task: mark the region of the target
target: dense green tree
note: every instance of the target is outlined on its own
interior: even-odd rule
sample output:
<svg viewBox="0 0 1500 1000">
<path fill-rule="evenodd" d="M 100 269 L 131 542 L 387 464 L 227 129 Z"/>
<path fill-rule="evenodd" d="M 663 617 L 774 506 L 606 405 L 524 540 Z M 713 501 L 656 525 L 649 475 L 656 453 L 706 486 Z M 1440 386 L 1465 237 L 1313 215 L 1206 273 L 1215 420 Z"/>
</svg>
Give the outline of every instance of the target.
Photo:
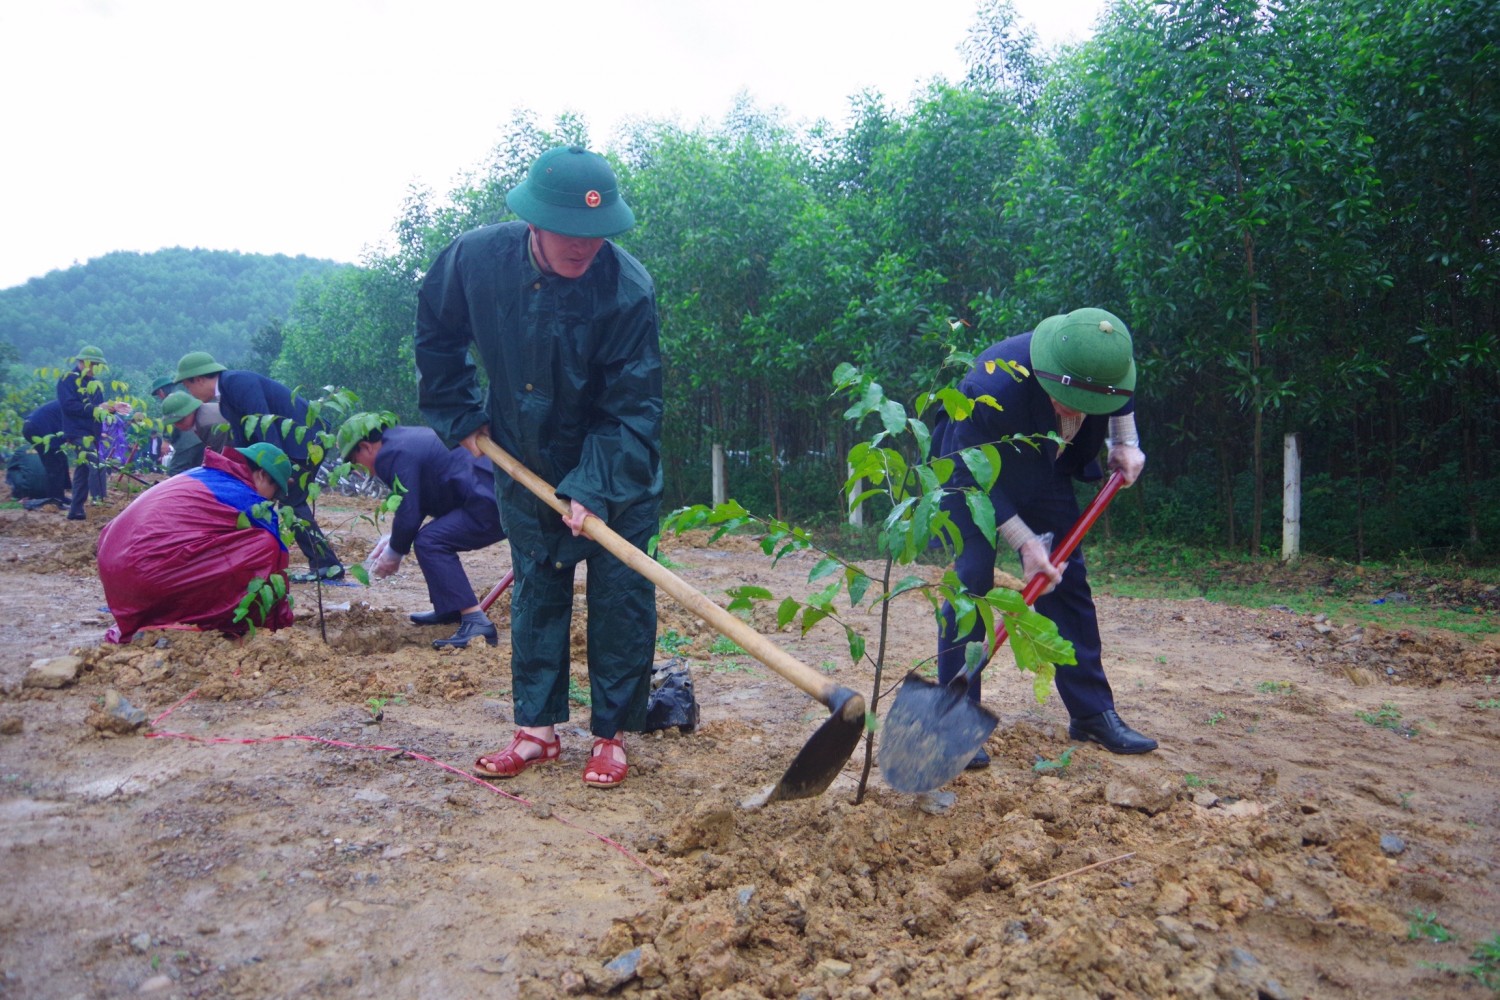
<svg viewBox="0 0 1500 1000">
<path fill-rule="evenodd" d="M 208 350 L 226 364 L 238 364 L 250 358 L 246 347 L 263 324 L 285 315 L 303 278 L 328 272 L 335 263 L 303 257 L 251 255 L 231 252 L 175 248 L 147 254 L 118 252 L 0 291 L 0 336 L 14 344 L 24 365 L 54 365 L 84 343 L 99 346 L 118 370 L 161 371 L 190 349 Z"/>
</svg>

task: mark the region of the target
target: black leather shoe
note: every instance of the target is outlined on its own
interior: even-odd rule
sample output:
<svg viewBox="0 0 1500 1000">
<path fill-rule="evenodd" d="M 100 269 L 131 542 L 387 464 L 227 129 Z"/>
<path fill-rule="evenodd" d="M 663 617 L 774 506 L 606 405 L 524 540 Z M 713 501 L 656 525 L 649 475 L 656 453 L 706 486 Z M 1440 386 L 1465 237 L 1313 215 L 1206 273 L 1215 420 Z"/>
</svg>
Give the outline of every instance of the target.
<svg viewBox="0 0 1500 1000">
<path fill-rule="evenodd" d="M 1139 733 L 1123 722 L 1114 710 L 1108 710 L 1099 714 L 1070 721 L 1068 737 L 1072 740 L 1096 742 L 1115 754 L 1138 754 L 1153 751 L 1158 747 L 1157 741 Z"/>
<path fill-rule="evenodd" d="M 980 770 L 988 768 L 991 763 L 991 758 L 983 748 L 977 751 L 973 757 L 965 766 L 965 770 Z"/>
<path fill-rule="evenodd" d="M 459 627 L 453 635 L 447 638 L 433 641 L 432 646 L 436 649 L 449 648 L 466 648 L 472 638 L 482 636 L 490 647 L 496 646 L 498 642 L 498 632 L 493 623 L 487 622 L 482 625 L 466 622 L 460 622 Z"/>
<path fill-rule="evenodd" d="M 457 611 L 445 613 L 432 612 L 414 613 L 409 616 L 412 623 L 421 626 L 457 624 L 462 619 L 462 613 Z"/>
</svg>

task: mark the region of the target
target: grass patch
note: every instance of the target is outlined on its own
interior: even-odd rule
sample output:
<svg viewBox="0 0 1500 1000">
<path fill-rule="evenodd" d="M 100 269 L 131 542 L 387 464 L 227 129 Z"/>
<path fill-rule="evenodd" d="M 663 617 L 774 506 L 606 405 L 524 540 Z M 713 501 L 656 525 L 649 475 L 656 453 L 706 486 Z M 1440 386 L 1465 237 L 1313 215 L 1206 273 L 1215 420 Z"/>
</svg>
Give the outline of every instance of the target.
<svg viewBox="0 0 1500 1000">
<path fill-rule="evenodd" d="M 738 644 L 726 636 L 720 635 L 715 638 L 709 648 L 709 653 L 720 655 L 731 655 L 744 654 L 745 652 Z"/>
<path fill-rule="evenodd" d="M 1125 543 L 1099 542 L 1090 546 L 1090 577 L 1097 591 L 1115 596 L 1151 599 L 1206 599 L 1220 603 L 1253 608 L 1283 607 L 1302 615 L 1324 614 L 1340 621 L 1359 625 L 1378 624 L 1388 628 L 1436 628 L 1476 636 L 1500 633 L 1500 568 L 1409 560 L 1397 562 L 1355 564 L 1309 555 L 1288 566 L 1271 557 L 1257 559 L 1213 549 L 1196 549 L 1150 539 Z"/>
<path fill-rule="evenodd" d="M 674 629 L 670 629 L 657 637 L 656 648 L 661 652 L 669 656 L 676 656 L 682 654 L 692 643 L 691 639 L 680 634 Z"/>
<path fill-rule="evenodd" d="M 1452 932 L 1439 922 L 1435 912 L 1424 913 L 1415 909 L 1409 916 L 1408 940 L 1423 940 L 1435 943 L 1443 943 L 1454 939 Z"/>
</svg>

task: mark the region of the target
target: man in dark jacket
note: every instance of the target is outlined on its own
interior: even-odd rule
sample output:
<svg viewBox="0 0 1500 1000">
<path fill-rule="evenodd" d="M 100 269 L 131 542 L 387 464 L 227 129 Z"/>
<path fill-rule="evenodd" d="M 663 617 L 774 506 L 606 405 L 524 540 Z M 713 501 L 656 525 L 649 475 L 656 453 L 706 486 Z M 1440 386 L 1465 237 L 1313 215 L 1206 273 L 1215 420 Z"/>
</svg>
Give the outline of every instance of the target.
<svg viewBox="0 0 1500 1000">
<path fill-rule="evenodd" d="M 84 346 L 73 359 L 73 367 L 59 378 L 56 387 L 56 395 L 61 407 L 63 425 L 62 440 L 74 464 L 72 476 L 72 495 L 67 518 L 71 520 L 85 520 L 85 504 L 89 498 L 94 449 L 102 434 L 102 425 L 96 410 L 104 401 L 104 387 L 95 374 L 107 364 L 101 350 L 93 346 Z"/>
<path fill-rule="evenodd" d="M 36 507 L 51 501 L 61 506 L 68 503 L 67 493 L 69 482 L 68 460 L 62 449 L 63 439 L 63 425 L 62 404 L 59 399 L 53 399 L 31 411 L 23 422 L 23 435 L 34 449 L 45 471 L 46 481 L 46 493 Z"/>
<path fill-rule="evenodd" d="M 186 392 L 180 390 L 166 395 L 161 404 L 162 419 L 170 426 L 173 436 L 173 445 L 166 469 L 169 477 L 203 465 L 206 450 L 221 451 L 230 441 L 228 426 L 223 420 L 217 404 L 201 402 Z"/>
<path fill-rule="evenodd" d="M 409 616 L 416 625 L 459 624 L 453 636 L 433 641 L 434 648 L 465 647 L 477 635 L 493 647 L 498 641 L 497 631 L 482 609 L 457 553 L 484 548 L 505 539 L 494 494 L 494 467 L 487 458 L 473 456 L 461 447 L 447 448 L 430 427 L 394 426 L 383 428 L 375 414 L 353 414 L 339 430 L 338 443 L 342 459 L 360 465 L 401 496 L 384 549 L 377 554 L 373 575 L 383 578 L 395 573 L 406 553 L 415 551 L 434 610 Z"/>
<path fill-rule="evenodd" d="M 321 419 L 308 426 L 308 401 L 279 382 L 254 372 L 231 370 L 216 362 L 207 351 L 189 352 L 179 360 L 176 376 L 184 390 L 203 403 L 216 403 L 229 427 L 230 438 L 238 449 L 261 440 L 275 445 L 290 458 L 295 472 L 281 502 L 292 509 L 298 521 L 292 532 L 309 565 L 309 571 L 290 574 L 293 582 L 310 582 L 320 576 L 326 580 L 337 580 L 344 575 L 344 567 L 318 526 L 308 501 L 308 484 L 313 481 L 318 464 L 309 458 L 309 446 L 318 431 L 327 432 L 331 429 Z M 284 420 L 291 420 L 290 430 L 283 430 Z M 245 418 L 268 416 L 275 419 L 265 420 Z"/>
<path fill-rule="evenodd" d="M 554 724 L 568 719 L 569 635 L 576 564 L 587 562 L 588 663 L 591 682 L 591 728 L 595 739 L 583 781 L 595 787 L 612 787 L 624 780 L 627 768 L 621 733 L 644 728 L 656 627 L 654 586 L 580 532 L 591 513 L 642 549 L 657 529 L 661 490 L 660 439 L 663 406 L 656 306 L 651 278 L 634 258 L 605 238 L 629 230 L 635 218 L 619 194 L 615 174 L 603 157 L 578 147 L 557 147 L 537 158 L 524 182 L 507 194 L 507 204 L 522 220 L 475 229 L 457 238 L 436 258 L 419 291 L 415 349 L 422 415 L 444 440 L 479 454 L 476 436 L 485 432 L 570 502 L 572 514 L 564 519 L 507 477 L 496 477 L 501 518 L 510 541 L 516 582 L 511 611 L 512 677 L 518 731 L 507 749 L 478 759 L 475 774 L 504 778 L 561 755 Z M 472 345 L 488 372 L 488 407 L 468 351 Z"/>
<path fill-rule="evenodd" d="M 1145 465 L 1135 426 L 1133 396 L 1136 374 L 1131 336 L 1123 321 L 1101 309 L 1083 309 L 1045 319 L 1033 332 L 1005 340 L 981 353 L 958 388 L 977 404 L 968 420 L 939 419 L 934 435 L 934 453 L 956 457 L 964 449 L 990 443 L 1001 450 L 1000 474 L 989 494 L 999 535 L 1020 557 L 1023 580 L 1043 573 L 1053 584 L 1035 605 L 1074 646 L 1077 664 L 1058 666 L 1054 683 L 1070 717 L 1069 739 L 1095 741 L 1114 753 L 1131 754 L 1153 751 L 1158 744 L 1127 726 L 1118 715 L 1102 663 L 1100 634 L 1081 546 L 1062 567 L 1051 564 L 1048 534 L 1060 540 L 1080 516 L 1071 481 L 1103 478 L 1097 461 L 1101 446 L 1107 446 L 1109 467 L 1120 470 L 1128 487 Z M 968 592 L 983 595 L 994 586 L 996 547 L 974 524 L 962 492 L 950 492 L 942 503 L 961 533 L 963 544 L 954 569 Z M 964 670 L 966 644 L 985 640 L 982 622 L 966 635 L 956 636 L 953 609 L 945 604 L 939 637 L 938 681 L 945 684 Z M 977 485 L 961 460 L 948 486 L 955 490 Z M 984 767 L 990 760 L 982 749 L 969 767 Z M 967 692 L 976 703 L 981 693 L 977 676 Z M 1066 444 L 1037 437 L 1055 432 Z"/>
</svg>

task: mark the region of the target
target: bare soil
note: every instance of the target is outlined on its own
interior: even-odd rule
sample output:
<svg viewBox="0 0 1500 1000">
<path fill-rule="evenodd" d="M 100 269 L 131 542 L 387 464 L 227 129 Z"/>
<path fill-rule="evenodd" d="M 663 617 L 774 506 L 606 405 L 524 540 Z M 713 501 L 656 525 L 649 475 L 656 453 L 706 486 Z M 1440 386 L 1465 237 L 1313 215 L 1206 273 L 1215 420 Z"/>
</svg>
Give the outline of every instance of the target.
<svg viewBox="0 0 1500 1000">
<path fill-rule="evenodd" d="M 1474 946 L 1500 932 L 1496 876 L 1500 817 L 1500 644 L 1447 633 L 1373 629 L 1199 601 L 1099 599 L 1107 662 L 1122 716 L 1162 742 L 1160 751 L 1132 759 L 1068 742 L 1066 716 L 1055 695 L 1041 706 L 1002 653 L 987 674 L 986 701 L 1003 719 L 987 746 L 995 765 L 955 779 L 951 806 L 889 790 L 875 768 L 857 805 L 863 746 L 823 796 L 751 810 L 741 804 L 780 775 L 827 711 L 662 598 L 660 640 L 689 662 L 703 716 L 699 729 L 631 737 L 629 782 L 609 792 L 583 786 L 587 707 L 563 728 L 563 760 L 491 786 L 466 776 L 472 760 L 510 737 L 508 593 L 491 608 L 501 646 L 438 653 L 429 644 L 448 630 L 410 626 L 405 615 L 429 606 L 415 561 L 375 586 L 326 588 L 297 587 L 297 627 L 237 640 L 161 631 L 123 647 L 100 642 L 110 620 L 93 564 L 94 539 L 119 498 L 76 524 L 54 511 L 0 511 L 0 983 L 0 997 L 687 997 L 1382 998 L 1491 996 L 1467 970 Z M 718 602 L 737 583 L 805 597 L 810 557 L 769 562 L 749 541 L 667 540 L 678 574 Z M 752 621 L 798 658 L 864 693 L 874 686 L 871 664 L 850 665 L 841 629 L 778 634 L 770 611 Z M 931 654 L 935 632 L 924 600 L 900 600 L 889 639 L 886 683 Z M 363 501 L 326 497 L 319 518 L 347 560 L 361 560 L 377 534 Z M 57 690 L 23 686 L 32 662 L 73 653 L 84 661 L 77 683 Z M 465 558 L 481 593 L 509 568 L 504 545 Z M 146 726 L 117 733 L 101 707 L 112 691 L 148 715 Z M 1447 943 L 1409 937 L 1414 912 L 1432 916 L 1454 935 Z M 574 676 L 585 687 L 579 602 Z M 381 723 L 370 723 L 370 699 L 387 699 Z"/>
</svg>

